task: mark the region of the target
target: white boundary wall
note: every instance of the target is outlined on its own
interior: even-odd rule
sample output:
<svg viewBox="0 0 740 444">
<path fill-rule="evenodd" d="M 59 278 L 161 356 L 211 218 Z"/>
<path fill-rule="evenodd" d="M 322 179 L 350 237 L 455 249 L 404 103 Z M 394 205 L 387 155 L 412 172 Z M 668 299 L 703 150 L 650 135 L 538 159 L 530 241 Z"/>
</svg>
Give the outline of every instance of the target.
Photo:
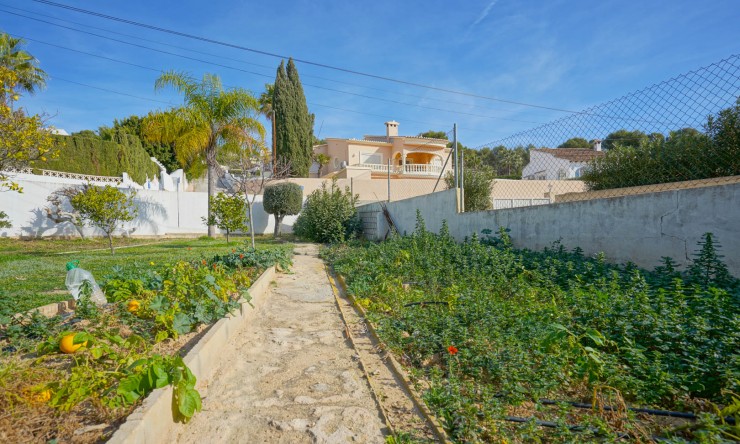
<svg viewBox="0 0 740 444">
<path fill-rule="evenodd" d="M 507 227 L 515 247 L 540 250 L 560 239 L 565 247 L 570 249 L 580 246 L 588 256 L 603 251 L 611 262 L 633 262 L 642 267 L 650 269 L 658 265 L 662 256 L 670 256 L 683 266 L 689 263 L 703 233 L 711 231 L 722 246 L 720 252 L 733 275 L 740 276 L 740 183 L 726 185 L 668 191 L 523 208 L 457 214 L 455 191 L 451 190 L 386 204 L 391 216 L 401 232 L 411 233 L 415 228 L 417 208 L 421 213 L 428 230 L 438 232 L 443 220 L 448 220 L 451 235 L 458 241 L 486 229 L 496 232 L 500 226 Z M 375 203 L 359 207 L 367 237 L 375 240 L 382 239 L 389 230 L 379 204 Z"/>
<path fill-rule="evenodd" d="M 130 235 L 135 236 L 154 236 L 186 234 L 206 235 L 208 230 L 201 219 L 207 214 L 207 193 L 199 192 L 172 192 L 149 190 L 138 190 L 135 200 L 139 210 L 139 215 L 135 220 L 125 225 L 126 229 L 136 228 Z M 12 227 L 8 229 L 0 229 L 0 237 L 79 236 L 72 224 L 66 223 L 56 224 L 49 219 L 43 209 L 47 204 L 46 198 L 55 190 L 78 182 L 71 183 L 57 179 L 50 181 L 48 177 L 40 177 L 16 181 L 23 187 L 23 193 L 9 192 L 0 192 L 0 209 L 8 214 Z M 256 234 L 271 234 L 274 229 L 274 217 L 264 212 L 262 204 L 262 196 L 257 196 L 254 208 L 254 225 Z M 283 221 L 282 232 L 290 233 L 297 216 L 286 216 Z M 102 235 L 101 231 L 85 228 L 86 235 Z"/>
</svg>

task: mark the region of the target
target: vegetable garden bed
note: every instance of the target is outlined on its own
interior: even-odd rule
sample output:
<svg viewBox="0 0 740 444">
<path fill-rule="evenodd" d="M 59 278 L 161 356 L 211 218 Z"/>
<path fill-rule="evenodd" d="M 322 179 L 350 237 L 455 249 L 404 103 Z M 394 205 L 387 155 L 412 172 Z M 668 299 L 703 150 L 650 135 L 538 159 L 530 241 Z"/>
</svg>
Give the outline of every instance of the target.
<svg viewBox="0 0 740 444">
<path fill-rule="evenodd" d="M 0 344 L 3 348 L 0 363 L 0 440 L 4 442 L 96 442 L 107 439 L 150 392 L 157 388 L 173 386 L 173 413 L 179 421 L 185 422 L 200 409 L 200 396 L 195 389 L 195 378 L 181 357 L 212 324 L 240 307 L 240 300 L 249 300 L 247 289 L 256 277 L 273 264 L 286 269 L 290 265 L 291 246 L 281 246 L 267 249 L 229 249 L 226 254 L 158 265 L 118 267 L 105 277 L 103 288 L 110 303 L 101 308 L 81 299 L 73 316 L 47 318 L 37 313 L 18 318 L 0 328 Z"/>
<path fill-rule="evenodd" d="M 609 265 L 603 257 L 587 258 L 577 249 L 570 252 L 558 244 L 543 252 L 513 250 L 505 232 L 496 237 L 474 238 L 457 245 L 450 236 L 427 233 L 421 219 L 413 236 L 395 238 L 380 244 L 332 247 L 323 254 L 347 280 L 349 292 L 363 305 L 384 342 L 407 368 L 429 406 L 455 442 L 611 442 L 619 440 L 646 442 L 658 439 L 674 442 L 732 442 L 740 437 L 737 423 L 740 407 L 740 303 L 738 281 L 724 272 L 711 237 L 705 239 L 691 269 L 679 274 L 669 260 L 652 272 L 637 269 L 634 265 Z M 689 412 L 688 418 L 661 416 L 633 407 Z"/>
</svg>

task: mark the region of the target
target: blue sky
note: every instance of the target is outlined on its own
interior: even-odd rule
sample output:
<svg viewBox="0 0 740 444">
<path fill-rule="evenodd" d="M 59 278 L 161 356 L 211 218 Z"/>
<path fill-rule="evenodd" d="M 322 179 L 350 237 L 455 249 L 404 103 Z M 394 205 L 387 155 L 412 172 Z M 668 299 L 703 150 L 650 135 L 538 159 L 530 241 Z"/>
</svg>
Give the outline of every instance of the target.
<svg viewBox="0 0 740 444">
<path fill-rule="evenodd" d="M 565 0 L 544 1 L 502 0 L 340 2 L 299 0 L 274 2 L 180 1 L 57 0 L 65 4 L 248 47 L 393 78 L 490 97 L 571 110 L 585 109 L 740 52 L 740 3 L 736 0 L 697 1 Z M 226 85 L 242 87 L 260 93 L 265 82 L 272 82 L 279 59 L 139 28 L 30 1 L 0 0 L 0 30 L 29 39 L 25 49 L 37 57 L 51 78 L 46 89 L 19 102 L 31 112 L 48 114 L 51 123 L 70 132 L 110 125 L 113 119 L 165 108 L 179 101 L 175 94 L 153 91 L 158 70 L 180 70 L 199 76 L 206 72 L 219 74 Z M 321 137 L 353 137 L 384 133 L 384 120 L 399 120 L 401 134 L 414 134 L 431 129 L 448 131 L 456 121 L 463 144 L 475 147 L 562 117 L 564 113 L 429 90 L 320 68 L 298 63 L 310 110 L 316 114 L 316 133 Z M 11 12 L 192 58 L 182 58 L 24 18 Z M 109 60 L 63 49 L 49 44 L 119 60 Z M 232 68 L 196 61 L 192 57 Z"/>
</svg>

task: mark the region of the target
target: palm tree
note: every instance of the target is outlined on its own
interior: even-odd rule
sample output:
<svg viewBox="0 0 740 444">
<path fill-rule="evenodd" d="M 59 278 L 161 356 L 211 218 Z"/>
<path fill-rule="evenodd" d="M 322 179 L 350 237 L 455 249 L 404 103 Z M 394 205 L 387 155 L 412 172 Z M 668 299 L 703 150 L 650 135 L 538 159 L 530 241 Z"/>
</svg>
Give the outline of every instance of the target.
<svg viewBox="0 0 740 444">
<path fill-rule="evenodd" d="M 275 112 L 273 104 L 274 102 L 274 84 L 267 83 L 269 84 L 265 84 L 265 91 L 261 93 L 259 98 L 260 112 L 263 115 L 271 122 L 272 132 L 272 161 L 273 165 L 277 165 L 276 150 L 276 126 L 274 116 Z"/>
<path fill-rule="evenodd" d="M 21 48 L 26 42 L 22 39 L 13 37 L 5 33 L 0 33 L 0 66 L 10 70 L 17 78 L 17 87 L 26 92 L 33 94 L 37 90 L 45 86 L 48 75 L 38 67 L 38 60 Z M 7 104 L 7 98 L 5 93 L 0 93 L 0 100 L 2 104 Z"/>
<path fill-rule="evenodd" d="M 258 100 L 247 91 L 241 88 L 224 90 L 220 79 L 217 75 L 205 74 L 200 82 L 187 74 L 171 71 L 161 75 L 156 81 L 155 86 L 156 91 L 170 86 L 183 95 L 185 105 L 153 117 L 144 130 L 147 137 L 167 141 L 174 144 L 176 155 L 181 161 L 204 157 L 207 168 L 208 192 L 208 216 L 212 215 L 211 198 L 215 195 L 216 179 L 220 168 L 216 156 L 220 149 L 232 149 L 236 150 L 264 139 L 265 129 L 255 116 L 259 111 Z M 208 237 L 215 237 L 215 225 L 208 225 Z"/>
</svg>

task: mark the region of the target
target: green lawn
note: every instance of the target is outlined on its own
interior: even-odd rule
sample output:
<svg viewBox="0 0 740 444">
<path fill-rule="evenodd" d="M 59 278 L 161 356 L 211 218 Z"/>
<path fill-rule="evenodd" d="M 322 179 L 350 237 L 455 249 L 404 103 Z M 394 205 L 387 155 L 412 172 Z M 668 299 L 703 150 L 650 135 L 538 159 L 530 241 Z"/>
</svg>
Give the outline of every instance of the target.
<svg viewBox="0 0 740 444">
<path fill-rule="evenodd" d="M 66 270 L 65 265 L 68 261 L 79 260 L 81 268 L 91 271 L 98 282 L 102 281 L 114 266 L 134 267 L 138 265 L 147 265 L 151 262 L 158 263 L 197 258 L 223 252 L 243 245 L 248 238 L 232 237 L 229 245 L 223 238 L 175 239 L 158 240 L 152 239 L 115 239 L 116 253 L 112 255 L 108 248 L 107 239 L 71 240 L 48 239 L 36 240 L 24 240 L 0 238 L 0 301 L 3 311 L 19 312 L 50 303 L 69 299 L 65 286 Z M 276 243 L 272 238 L 257 238 L 258 247 Z"/>
</svg>

